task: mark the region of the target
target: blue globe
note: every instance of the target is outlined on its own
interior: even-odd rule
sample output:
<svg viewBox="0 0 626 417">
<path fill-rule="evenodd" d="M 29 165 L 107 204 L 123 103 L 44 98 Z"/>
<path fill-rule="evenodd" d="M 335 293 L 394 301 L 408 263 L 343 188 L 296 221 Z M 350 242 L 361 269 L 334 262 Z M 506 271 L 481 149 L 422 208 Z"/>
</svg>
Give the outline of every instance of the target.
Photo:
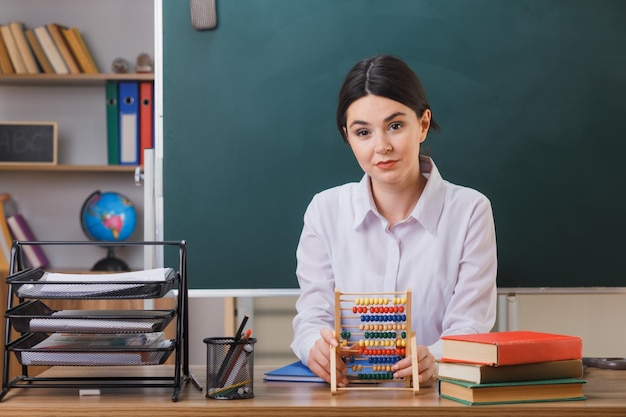
<svg viewBox="0 0 626 417">
<path fill-rule="evenodd" d="M 96 191 L 89 196 L 84 203 L 81 210 L 81 224 L 84 232 L 91 240 L 112 242 L 119 241 L 123 241 L 130 237 L 136 226 L 136 211 L 132 203 L 128 198 L 117 192 L 104 192 Z"/>
</svg>

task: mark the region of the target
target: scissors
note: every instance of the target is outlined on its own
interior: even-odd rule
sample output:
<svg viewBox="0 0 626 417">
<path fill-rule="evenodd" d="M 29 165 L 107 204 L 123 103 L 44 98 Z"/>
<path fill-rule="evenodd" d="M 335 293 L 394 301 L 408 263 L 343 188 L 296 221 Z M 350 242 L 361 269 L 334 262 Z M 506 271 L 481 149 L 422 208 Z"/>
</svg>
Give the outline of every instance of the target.
<svg viewBox="0 0 626 417">
<path fill-rule="evenodd" d="M 607 358 L 591 357 L 582 357 L 583 364 L 589 367 L 601 368 L 602 369 L 622 370 L 626 370 L 626 358 L 612 357 Z"/>
</svg>

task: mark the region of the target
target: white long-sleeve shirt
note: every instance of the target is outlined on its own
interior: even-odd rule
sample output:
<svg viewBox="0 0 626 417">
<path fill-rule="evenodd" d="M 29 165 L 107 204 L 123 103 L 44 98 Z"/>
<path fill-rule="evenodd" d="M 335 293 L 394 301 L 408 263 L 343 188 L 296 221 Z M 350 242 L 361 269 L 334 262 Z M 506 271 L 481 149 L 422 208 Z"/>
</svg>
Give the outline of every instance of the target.
<svg viewBox="0 0 626 417">
<path fill-rule="evenodd" d="M 324 327 L 334 329 L 334 288 L 344 292 L 391 292 L 412 290 L 412 327 L 419 344 L 428 346 L 436 359 L 441 357 L 441 335 L 488 332 L 494 325 L 496 313 L 496 281 L 497 261 L 495 229 L 491 205 L 488 199 L 476 190 L 452 184 L 443 180 L 432 160 L 421 156 L 419 167 L 428 180 L 420 199 L 409 216 L 389 229 L 387 220 L 379 214 L 372 197 L 369 178 L 366 174 L 359 183 L 350 183 L 326 190 L 314 196 L 304 215 L 304 224 L 296 254 L 300 295 L 296 305 L 298 312 L 293 322 L 294 338 L 291 347 L 298 358 L 307 363 L 310 350 Z"/>
</svg>

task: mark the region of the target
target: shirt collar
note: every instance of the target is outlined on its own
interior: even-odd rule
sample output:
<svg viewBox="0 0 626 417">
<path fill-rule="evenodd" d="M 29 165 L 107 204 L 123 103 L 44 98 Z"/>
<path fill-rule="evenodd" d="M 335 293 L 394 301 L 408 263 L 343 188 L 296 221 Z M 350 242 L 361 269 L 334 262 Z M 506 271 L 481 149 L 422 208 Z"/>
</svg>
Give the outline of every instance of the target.
<svg viewBox="0 0 626 417">
<path fill-rule="evenodd" d="M 423 192 L 416 206 L 409 216 L 414 218 L 428 231 L 433 234 L 436 229 L 437 223 L 443 209 L 445 194 L 445 183 L 431 157 L 420 156 L 420 171 L 428 180 Z M 358 228 L 365 220 L 368 215 L 376 215 L 377 211 L 374 202 L 371 190 L 371 183 L 369 175 L 365 174 L 359 183 L 353 200 L 354 206 L 354 222 L 353 227 Z"/>
</svg>

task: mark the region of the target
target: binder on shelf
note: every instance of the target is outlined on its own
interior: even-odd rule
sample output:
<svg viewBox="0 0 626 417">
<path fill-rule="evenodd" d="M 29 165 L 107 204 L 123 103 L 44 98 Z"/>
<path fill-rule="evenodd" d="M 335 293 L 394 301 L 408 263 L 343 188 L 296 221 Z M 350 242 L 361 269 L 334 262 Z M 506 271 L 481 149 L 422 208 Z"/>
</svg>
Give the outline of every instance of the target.
<svg viewBox="0 0 626 417">
<path fill-rule="evenodd" d="M 137 165 L 139 162 L 139 83 L 136 81 L 121 81 L 119 84 L 118 96 L 119 104 L 119 113 L 120 157 L 120 164 L 125 165 Z"/>
<path fill-rule="evenodd" d="M 53 68 L 55 73 L 60 74 L 68 74 L 69 70 L 48 30 L 46 26 L 35 27 L 34 31 L 43 49 Z"/>
<path fill-rule="evenodd" d="M 46 26 L 48 30 L 68 69 L 70 74 L 77 74 L 81 72 L 74 58 L 62 32 L 63 26 L 59 24 L 55 23 L 51 23 Z"/>
<path fill-rule="evenodd" d="M 30 74 L 36 74 L 40 72 L 36 61 L 25 35 L 23 22 L 9 22 L 9 26 L 13 35 L 17 48 L 26 68 L 26 72 Z"/>
<path fill-rule="evenodd" d="M 11 30 L 8 25 L 0 25 L 0 31 L 1 33 L 12 64 L 14 69 L 15 73 L 20 74 L 26 74 L 27 72 L 26 67 L 22 58 L 20 54 L 16 43 Z"/>
<path fill-rule="evenodd" d="M 4 74 L 10 74 L 15 73 L 7 48 L 2 35 L 2 33 L 0 30 L 0 71 Z"/>
<path fill-rule="evenodd" d="M 37 37 L 32 29 L 25 29 L 25 35 L 32 50 L 35 56 L 37 62 L 43 73 L 49 74 L 56 73 L 51 63 L 45 53 L 42 46 Z"/>
<path fill-rule="evenodd" d="M 118 88 L 118 83 L 112 80 L 108 80 L 105 87 L 106 103 L 107 136 L 108 165 L 120 165 L 120 139 L 119 132 L 120 128 L 119 115 Z"/>
<path fill-rule="evenodd" d="M 144 149 L 151 149 L 154 147 L 153 136 L 153 113 L 154 109 L 153 104 L 153 83 L 148 81 L 139 83 L 140 110 L 139 123 L 139 138 L 140 146 L 139 161 L 140 165 L 144 165 Z"/>
<path fill-rule="evenodd" d="M 8 217 L 7 220 L 8 225 L 12 233 L 16 240 L 25 241 L 37 241 L 26 219 L 21 214 L 17 213 Z M 34 268 L 41 268 L 47 266 L 49 262 L 41 247 L 34 245 L 23 245 L 23 251 L 30 266 Z"/>
</svg>

